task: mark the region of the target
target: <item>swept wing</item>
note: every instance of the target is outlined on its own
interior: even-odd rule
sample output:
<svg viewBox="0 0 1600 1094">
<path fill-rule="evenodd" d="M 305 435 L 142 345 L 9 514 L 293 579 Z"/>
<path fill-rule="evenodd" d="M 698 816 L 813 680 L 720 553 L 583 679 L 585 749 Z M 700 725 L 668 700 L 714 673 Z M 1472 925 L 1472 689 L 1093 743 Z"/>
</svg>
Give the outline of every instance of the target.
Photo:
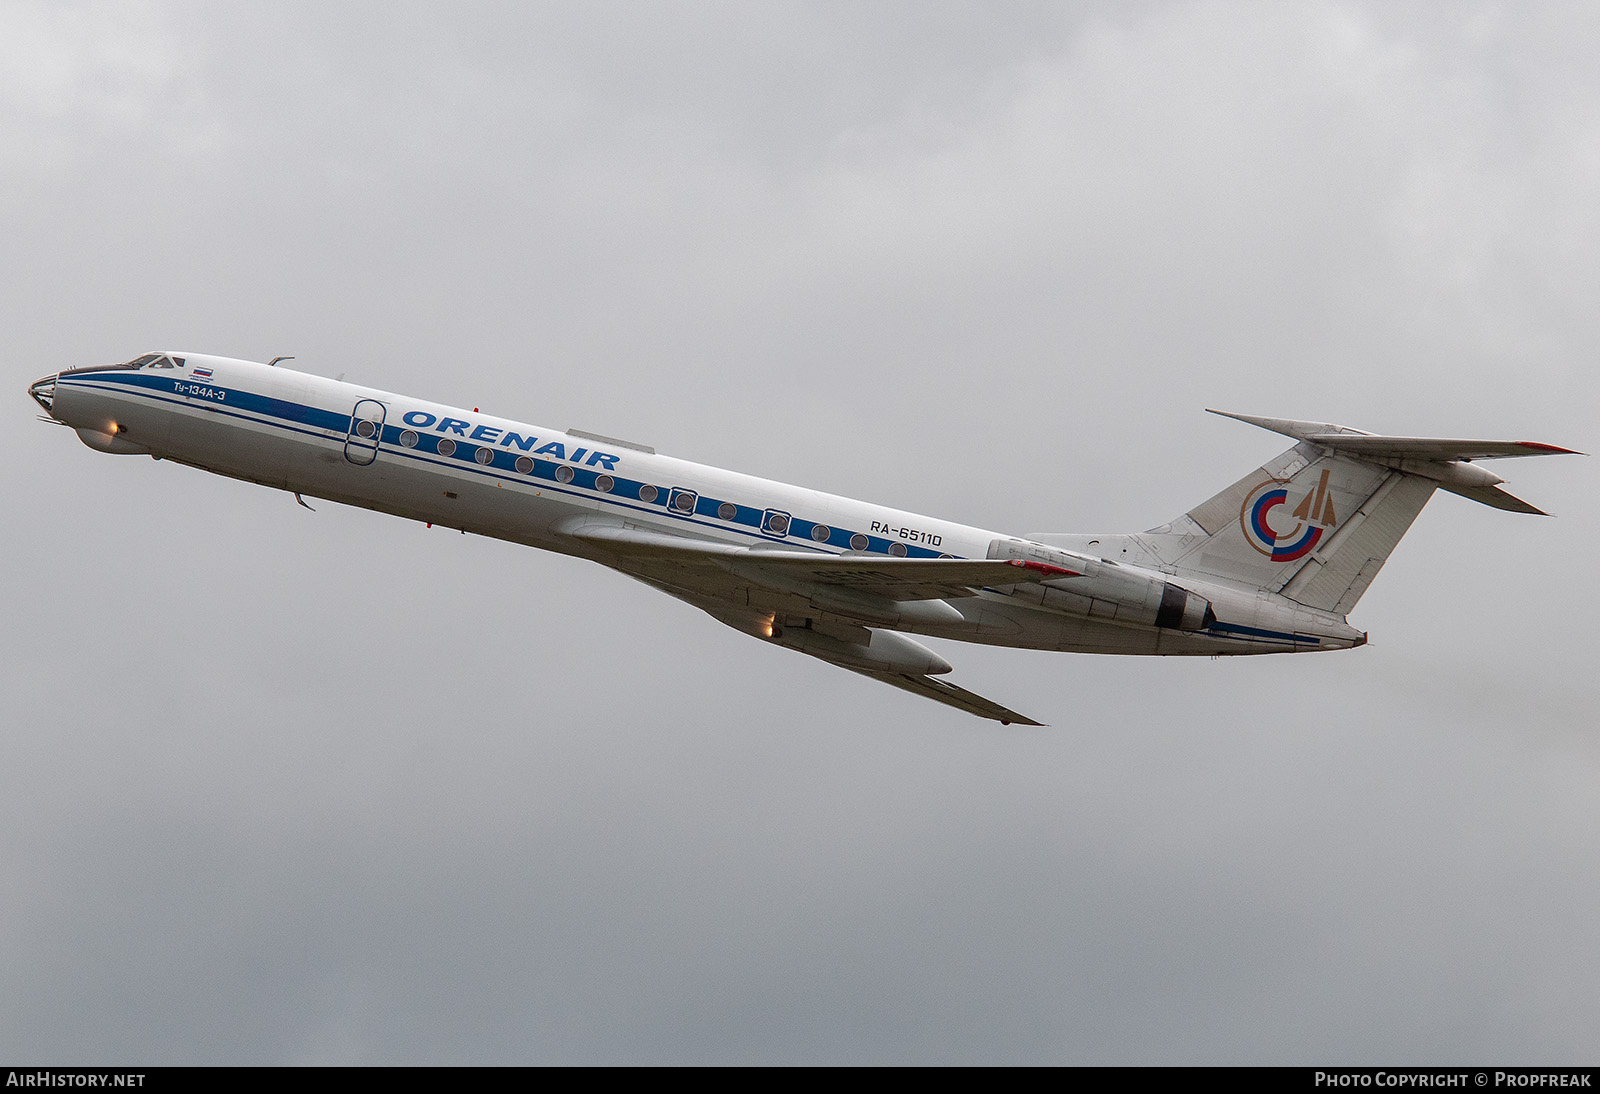
<svg viewBox="0 0 1600 1094">
<path fill-rule="evenodd" d="M 908 614 L 923 620 L 961 617 L 946 601 L 973 596 L 978 588 L 1031 583 L 1073 574 L 1063 567 L 1013 560 L 924 559 L 829 553 L 724 543 L 693 536 L 679 536 L 586 517 L 561 526 L 560 533 L 584 545 L 596 559 L 698 607 L 725 624 L 887 684 L 979 716 L 1006 723 L 1043 724 L 938 677 L 951 669 L 941 657 L 905 636 L 872 625 L 888 625 Z"/>
</svg>

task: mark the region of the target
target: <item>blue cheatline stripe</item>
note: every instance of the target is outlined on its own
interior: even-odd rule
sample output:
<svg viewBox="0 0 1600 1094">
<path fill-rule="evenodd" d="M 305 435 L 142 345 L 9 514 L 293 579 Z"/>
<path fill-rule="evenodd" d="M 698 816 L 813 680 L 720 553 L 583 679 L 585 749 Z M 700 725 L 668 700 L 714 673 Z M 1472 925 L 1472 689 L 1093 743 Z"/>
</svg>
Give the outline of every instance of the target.
<svg viewBox="0 0 1600 1094">
<path fill-rule="evenodd" d="M 172 388 L 173 383 L 189 383 L 176 378 L 138 372 L 123 372 L 93 375 L 88 377 L 73 377 L 73 384 L 90 379 L 125 387 L 143 389 L 140 393 L 169 395 L 168 402 L 179 401 L 183 405 L 201 405 L 216 409 L 237 408 L 257 413 L 276 420 L 301 426 L 349 432 L 350 416 L 295 402 L 257 394 L 248 390 L 228 387 L 213 383 L 203 385 L 226 393 L 227 401 L 215 403 L 209 400 L 186 397 Z"/>
<path fill-rule="evenodd" d="M 485 465 L 475 461 L 480 445 L 458 440 L 453 455 L 438 453 L 439 435 L 386 423 L 380 432 L 384 453 L 439 468 L 523 485 L 537 479 L 541 490 L 590 501 L 601 501 L 618 509 L 648 513 L 667 512 L 692 525 L 735 533 L 754 540 L 771 542 L 778 538 L 760 531 L 766 509 L 737 504 L 734 519 L 723 522 L 716 512 L 723 501 L 698 494 L 693 517 L 668 508 L 673 488 L 533 456 L 533 471 L 526 476 L 515 471 L 515 461 L 522 453 L 483 445 L 494 457 Z M 227 400 L 215 401 L 185 396 L 168 386 L 188 381 L 133 370 L 73 376 L 69 382 L 58 378 L 58 384 L 134 394 L 163 405 L 200 408 L 207 412 L 324 441 L 337 440 L 320 431 L 343 433 L 347 439 L 353 426 L 353 416 L 214 383 L 204 385 L 225 393 Z M 830 527 L 828 540 L 819 543 L 809 537 L 819 523 L 791 516 L 790 534 L 781 540 L 823 554 L 829 547 L 848 548 L 853 530 Z M 867 535 L 867 551 L 888 554 L 891 544 L 902 543 L 908 558 L 940 558 L 941 552 L 880 536 Z M 615 485 L 610 493 L 599 492 L 594 486 L 601 473 L 611 474 Z M 399 435 L 408 429 L 418 434 L 418 448 L 399 446 Z M 571 467 L 575 479 L 566 487 L 555 478 L 557 467 Z M 658 490 L 655 502 L 643 502 L 639 492 L 649 484 Z M 703 515 L 716 521 L 694 519 Z"/>
<path fill-rule="evenodd" d="M 274 420 L 255 417 L 229 409 L 226 403 L 192 400 L 176 394 L 168 394 L 154 390 L 136 391 L 130 392 L 156 403 L 176 407 L 194 407 L 240 420 L 324 440 L 331 439 L 315 429 L 286 423 L 296 420 L 287 416 L 273 416 Z M 303 412 L 306 420 L 315 421 L 326 418 L 328 423 L 316 428 L 348 430 L 349 418 L 288 402 L 256 396 L 259 401 L 281 404 L 286 407 L 297 407 Z M 78 382 L 76 378 L 70 386 L 92 388 L 101 388 L 103 384 Z M 128 386 L 120 383 L 108 389 L 120 394 L 130 394 L 121 388 Z M 236 389 L 217 389 L 232 392 Z"/>
<path fill-rule="evenodd" d="M 1235 624 L 1228 624 L 1219 622 L 1212 624 L 1208 631 L 1233 636 L 1257 637 L 1267 639 L 1305 644 L 1320 644 L 1321 639 L 1316 637 L 1268 630 Z"/>
</svg>

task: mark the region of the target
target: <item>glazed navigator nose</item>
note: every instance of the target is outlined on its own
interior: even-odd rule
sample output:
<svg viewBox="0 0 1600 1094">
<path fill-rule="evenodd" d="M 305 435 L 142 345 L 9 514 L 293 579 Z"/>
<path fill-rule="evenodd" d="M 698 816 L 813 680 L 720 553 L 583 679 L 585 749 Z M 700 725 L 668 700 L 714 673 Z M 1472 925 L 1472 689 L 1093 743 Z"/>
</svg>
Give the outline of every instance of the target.
<svg viewBox="0 0 1600 1094">
<path fill-rule="evenodd" d="M 54 392 L 58 374 L 52 374 L 33 383 L 28 390 L 30 395 L 45 411 L 53 417 L 53 407 Z"/>
</svg>

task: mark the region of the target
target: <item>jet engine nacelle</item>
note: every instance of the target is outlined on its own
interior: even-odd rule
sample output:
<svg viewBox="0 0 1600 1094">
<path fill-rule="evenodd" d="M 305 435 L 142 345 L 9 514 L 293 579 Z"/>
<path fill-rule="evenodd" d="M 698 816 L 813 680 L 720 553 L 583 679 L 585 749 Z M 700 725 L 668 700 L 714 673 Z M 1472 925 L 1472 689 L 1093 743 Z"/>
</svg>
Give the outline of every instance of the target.
<svg viewBox="0 0 1600 1094">
<path fill-rule="evenodd" d="M 1174 630 L 1204 631 L 1217 621 L 1211 602 L 1166 579 L 1165 575 L 1024 540 L 995 540 L 989 551 L 990 558 L 1012 558 L 1058 566 L 1078 576 L 1064 576 L 1041 584 L 1013 586 L 1011 597 L 1063 614 L 1108 619 Z"/>
<path fill-rule="evenodd" d="M 1091 602 L 1110 603 L 1114 619 L 1162 628 L 1190 631 L 1203 631 L 1217 621 L 1210 601 L 1156 574 L 1096 559 L 1088 565 L 1082 578 L 1063 579 L 1045 592 L 1043 606 L 1071 611 L 1087 597 Z M 1098 615 L 1092 604 L 1075 614 Z"/>
<path fill-rule="evenodd" d="M 1209 601 L 1169 582 L 1163 585 L 1161 601 L 1154 622 L 1154 626 L 1189 631 L 1201 631 L 1207 629 L 1218 620 Z"/>
</svg>

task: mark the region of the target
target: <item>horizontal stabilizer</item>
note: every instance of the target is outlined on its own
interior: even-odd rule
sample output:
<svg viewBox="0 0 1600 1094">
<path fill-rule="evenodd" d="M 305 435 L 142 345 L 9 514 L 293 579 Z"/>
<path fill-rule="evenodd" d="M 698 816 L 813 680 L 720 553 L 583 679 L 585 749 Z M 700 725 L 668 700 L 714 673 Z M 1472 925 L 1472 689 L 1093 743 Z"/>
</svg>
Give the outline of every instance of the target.
<svg viewBox="0 0 1600 1094">
<path fill-rule="evenodd" d="M 1325 433 L 1308 435 L 1305 440 L 1359 457 L 1366 456 L 1386 458 L 1436 460 L 1441 461 L 1490 459 L 1565 454 L 1581 454 L 1561 447 L 1535 442 L 1477 440 L 1366 435 L 1346 433 Z"/>
<path fill-rule="evenodd" d="M 1297 439 L 1340 451 L 1359 458 L 1388 459 L 1414 459 L 1440 461 L 1470 460 L 1581 453 L 1561 447 L 1537 442 L 1390 436 L 1377 435 L 1334 424 L 1236 414 L 1207 408 L 1208 412 L 1231 418 Z"/>
<path fill-rule="evenodd" d="M 1549 515 L 1545 512 L 1497 486 L 1457 486 L 1441 483 L 1439 488 L 1477 502 L 1507 511 L 1532 515 Z"/>
<path fill-rule="evenodd" d="M 1361 436 L 1370 434 L 1335 424 L 1247 415 L 1207 408 L 1207 412 L 1240 421 L 1299 440 L 1304 440 L 1314 434 L 1341 433 Z"/>
<path fill-rule="evenodd" d="M 1377 435 L 1335 424 L 1253 416 L 1209 410 L 1322 448 L 1340 456 L 1382 465 L 1413 476 L 1432 480 L 1438 488 L 1504 511 L 1546 516 L 1545 512 L 1498 487 L 1504 480 L 1473 462 L 1481 460 L 1580 453 L 1566 448 L 1538 442 Z"/>
</svg>

